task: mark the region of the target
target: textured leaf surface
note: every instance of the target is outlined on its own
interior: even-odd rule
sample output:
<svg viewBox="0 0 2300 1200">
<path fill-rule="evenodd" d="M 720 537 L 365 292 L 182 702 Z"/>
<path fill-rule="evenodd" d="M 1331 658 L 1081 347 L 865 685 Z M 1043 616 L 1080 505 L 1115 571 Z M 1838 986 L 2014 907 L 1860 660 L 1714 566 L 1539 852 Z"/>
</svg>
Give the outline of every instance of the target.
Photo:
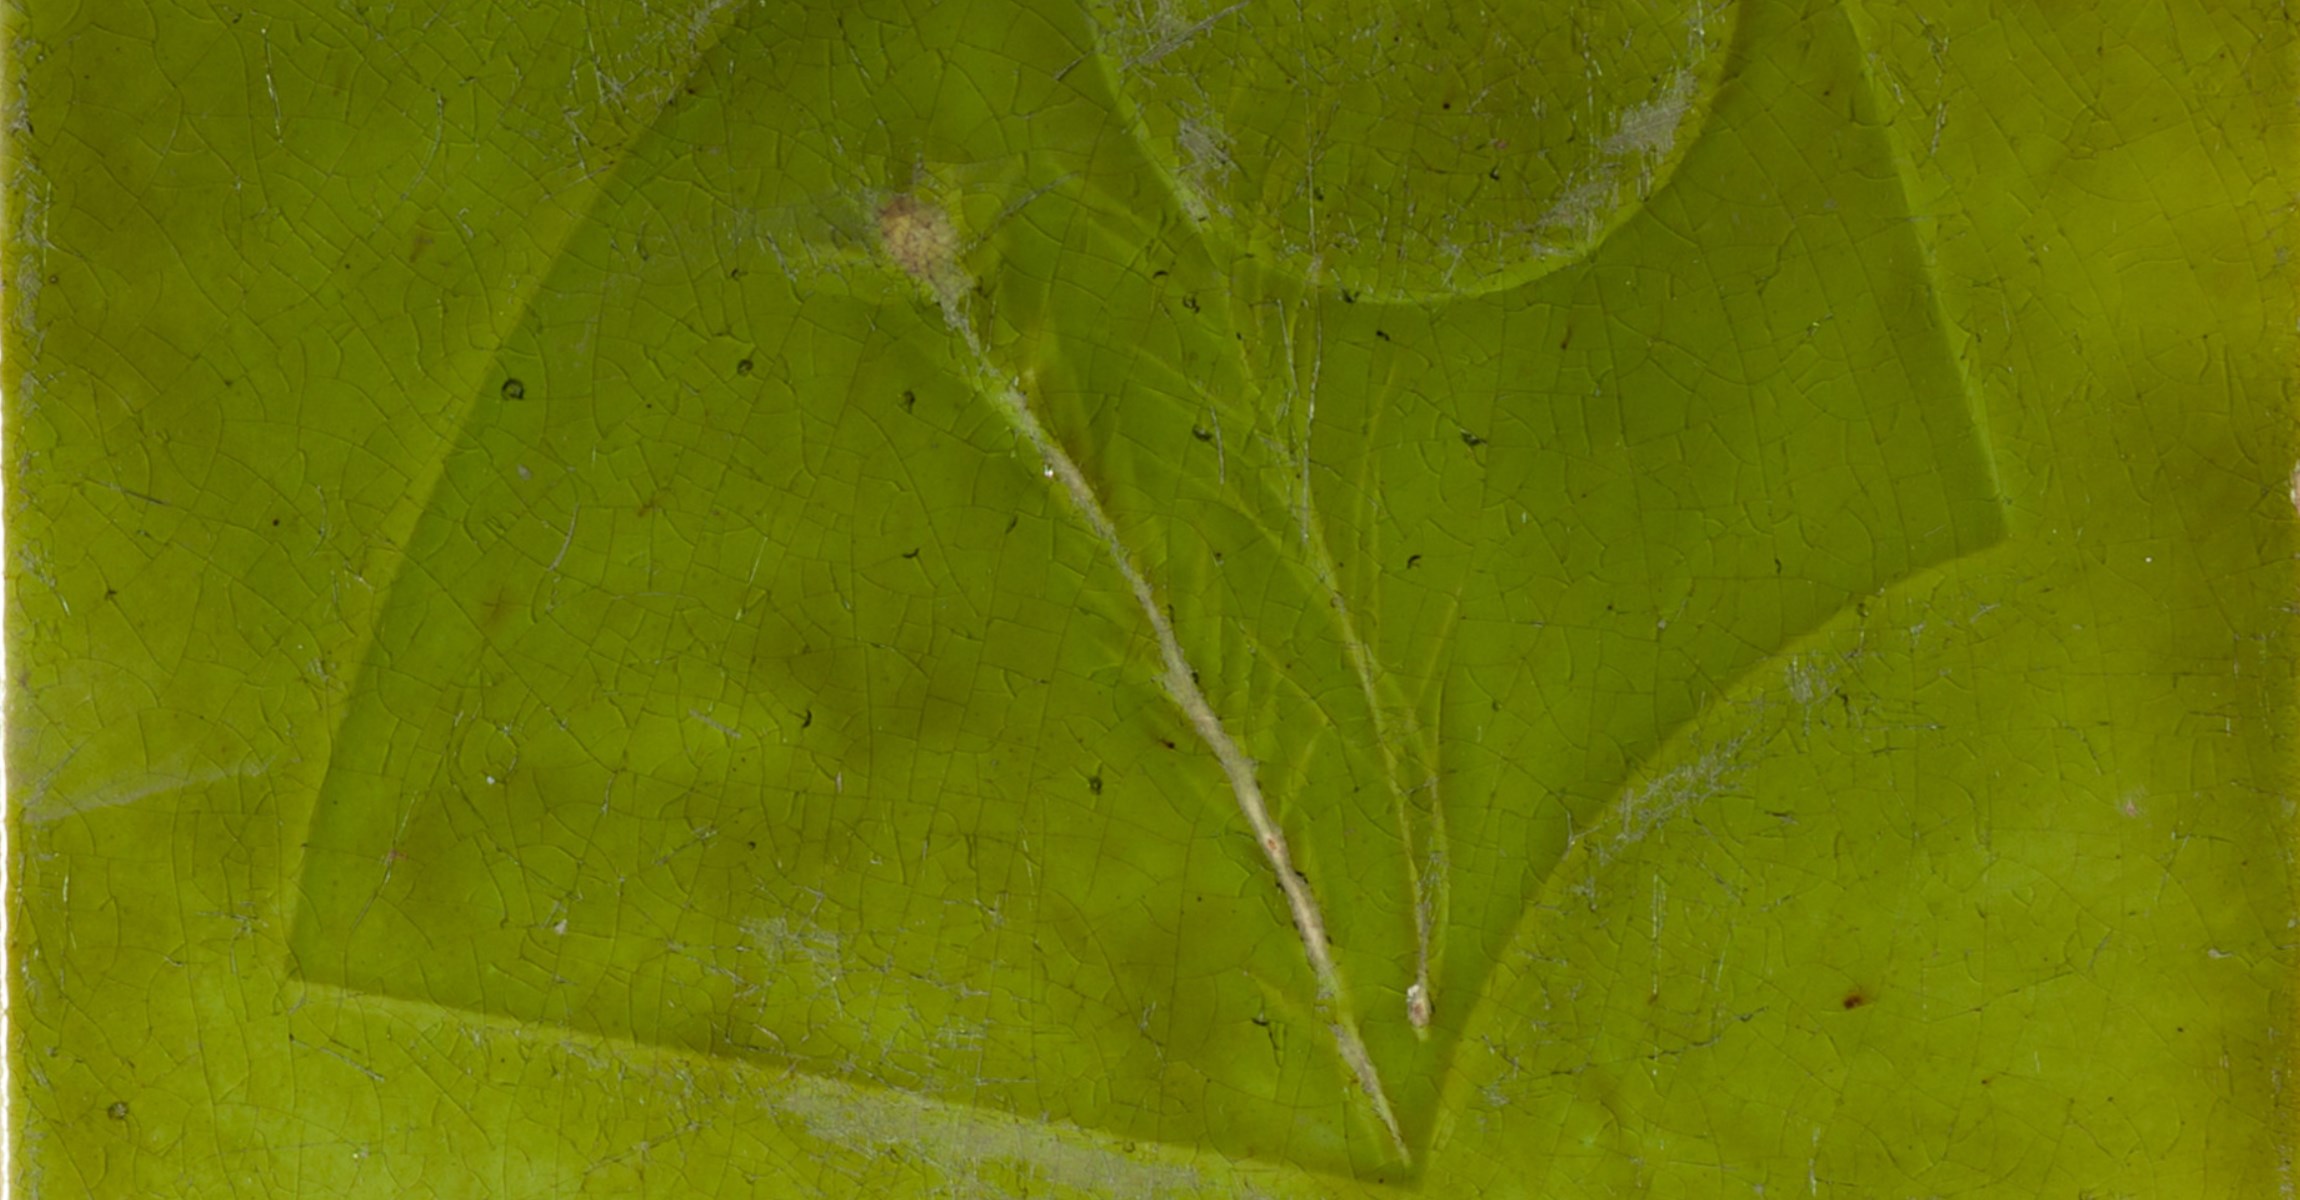
<svg viewBox="0 0 2300 1200">
<path fill-rule="evenodd" d="M 2288 292 L 2268 253 L 2288 49 L 2268 18 L 2126 9 L 2056 25 L 1793 0 L 1535 6 L 1494 26 L 1473 11 L 969 3 L 484 10 L 18 11 L 8 271 L 20 1177 L 37 1194 L 1207 1194 L 2031 1193 L 2258 1194 L 2280 1176 L 2289 559 Z"/>
</svg>

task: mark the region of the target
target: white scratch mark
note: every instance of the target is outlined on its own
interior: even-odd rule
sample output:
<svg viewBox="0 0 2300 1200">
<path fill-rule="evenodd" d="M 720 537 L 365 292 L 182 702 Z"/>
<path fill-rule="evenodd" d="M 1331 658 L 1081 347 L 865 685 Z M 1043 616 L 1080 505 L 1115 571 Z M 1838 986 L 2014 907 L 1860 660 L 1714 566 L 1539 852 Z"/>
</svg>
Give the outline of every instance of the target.
<svg viewBox="0 0 2300 1200">
<path fill-rule="evenodd" d="M 1238 1 L 1161 40 L 1143 53 L 1128 60 L 1127 67 L 1131 69 L 1154 65 L 1225 18 L 1247 7 L 1249 0 Z"/>
<path fill-rule="evenodd" d="M 273 108 L 275 141 L 284 139 L 284 117 L 277 90 L 268 25 L 260 30 L 264 53 L 264 72 L 266 88 Z"/>
<path fill-rule="evenodd" d="M 133 804 L 157 796 L 232 779 L 257 777 L 271 770 L 273 761 L 252 759 L 233 764 L 183 771 L 154 767 L 68 797 L 59 797 L 52 781 L 77 757 L 77 750 L 55 769 L 23 802 L 25 819 L 42 822 L 102 809 Z"/>
<path fill-rule="evenodd" d="M 699 710 L 692 710 L 688 711 L 690 717 L 712 728 L 728 738 L 739 740 L 743 735 L 739 731 L 716 720 Z"/>
<path fill-rule="evenodd" d="M 1041 1125 L 1023 1119 L 942 1104 L 897 1092 L 870 1092 L 834 1084 L 811 1091 L 790 1093 L 774 1101 L 774 1107 L 799 1119 L 812 1137 L 851 1149 L 901 1149 L 938 1168 L 955 1196 L 1005 1197 L 1014 1194 L 1012 1175 L 1019 1174 L 1061 1191 L 1130 1200 L 1199 1194 L 1208 1184 L 1193 1168 L 1108 1148 L 1087 1131 Z"/>
<path fill-rule="evenodd" d="M 378 1083 L 386 1083 L 386 1077 L 373 1069 L 341 1052 L 310 1042 L 302 1040 L 291 1033 L 287 1036 L 291 1044 L 320 1053 L 337 1060 L 366 1076 L 372 1081 Z"/>
<path fill-rule="evenodd" d="M 554 558 L 547 567 L 547 572 L 557 572 L 571 545 L 580 509 L 580 503 L 576 502 L 571 509 L 569 521 L 562 544 Z"/>
</svg>

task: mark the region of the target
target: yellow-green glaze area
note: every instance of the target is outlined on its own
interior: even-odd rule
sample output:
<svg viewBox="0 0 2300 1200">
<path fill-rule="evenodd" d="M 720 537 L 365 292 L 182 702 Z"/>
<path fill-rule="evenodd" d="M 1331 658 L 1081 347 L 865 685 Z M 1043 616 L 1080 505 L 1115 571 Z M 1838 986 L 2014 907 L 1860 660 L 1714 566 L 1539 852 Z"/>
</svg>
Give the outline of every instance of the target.
<svg viewBox="0 0 2300 1200">
<path fill-rule="evenodd" d="M 1232 249 L 1258 254 L 1299 278 L 1382 298 L 1436 299 L 1520 284 L 1581 256 L 1661 187 L 1702 128 L 1742 4 L 1734 0 L 1571 0 L 1498 5 L 1398 4 L 1385 0 L 1330 0 L 1269 6 L 1225 0 L 1089 0 L 1100 58 L 1182 211 L 1213 226 Z"/>
<path fill-rule="evenodd" d="M 2229 1196 L 2286 1183 L 2293 467 L 2290 36 L 2271 8 L 2120 3 L 2055 14 L 1830 2 L 1234 5 L 1041 2 L 182 8 L 18 2 L 11 10 L 5 354 L 15 1178 L 27 1196 Z"/>
</svg>

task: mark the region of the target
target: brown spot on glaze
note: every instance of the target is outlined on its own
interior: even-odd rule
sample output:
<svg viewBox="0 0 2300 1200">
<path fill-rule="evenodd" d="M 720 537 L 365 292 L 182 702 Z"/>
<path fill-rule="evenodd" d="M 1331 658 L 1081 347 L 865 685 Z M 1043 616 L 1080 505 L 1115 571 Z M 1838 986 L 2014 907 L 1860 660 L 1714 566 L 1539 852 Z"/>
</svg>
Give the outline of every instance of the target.
<svg viewBox="0 0 2300 1200">
<path fill-rule="evenodd" d="M 907 274 L 930 289 L 942 289 L 954 276 L 958 241 L 947 212 L 912 195 L 902 194 L 890 198 L 877 212 L 881 243 L 889 257 Z"/>
</svg>

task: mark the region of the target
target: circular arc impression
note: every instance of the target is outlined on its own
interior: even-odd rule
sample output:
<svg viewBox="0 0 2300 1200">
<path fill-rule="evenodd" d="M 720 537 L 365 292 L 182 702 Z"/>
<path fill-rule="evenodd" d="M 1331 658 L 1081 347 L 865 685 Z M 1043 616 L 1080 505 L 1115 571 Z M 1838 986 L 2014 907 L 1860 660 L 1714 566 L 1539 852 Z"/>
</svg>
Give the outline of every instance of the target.
<svg viewBox="0 0 2300 1200">
<path fill-rule="evenodd" d="M 1311 284 L 1381 299 L 1419 299 L 1479 293 L 1522 284 L 1586 255 L 1665 182 L 1706 119 L 1731 37 L 1734 10 L 1728 0 L 1524 0 L 1495 4 L 1442 0 L 1089 0 L 1101 55 L 1143 144 L 1163 170 L 1181 208 L 1216 235 Z"/>
</svg>

